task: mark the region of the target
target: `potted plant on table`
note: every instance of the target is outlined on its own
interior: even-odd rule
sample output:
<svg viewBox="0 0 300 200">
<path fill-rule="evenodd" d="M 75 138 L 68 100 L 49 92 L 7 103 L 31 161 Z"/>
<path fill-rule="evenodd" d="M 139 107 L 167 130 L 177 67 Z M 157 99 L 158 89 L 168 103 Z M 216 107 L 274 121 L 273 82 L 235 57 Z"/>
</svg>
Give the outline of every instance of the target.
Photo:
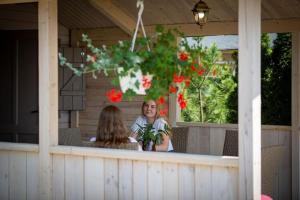
<svg viewBox="0 0 300 200">
<path fill-rule="evenodd" d="M 163 134 L 168 135 L 170 134 L 170 127 L 166 124 L 165 123 L 164 129 L 160 129 L 156 134 L 152 124 L 148 124 L 144 126 L 142 126 L 138 124 L 139 128 L 137 137 L 137 141 L 142 143 L 142 149 L 145 151 L 155 151 L 155 146 L 158 145 L 162 144 L 163 140 Z"/>
</svg>

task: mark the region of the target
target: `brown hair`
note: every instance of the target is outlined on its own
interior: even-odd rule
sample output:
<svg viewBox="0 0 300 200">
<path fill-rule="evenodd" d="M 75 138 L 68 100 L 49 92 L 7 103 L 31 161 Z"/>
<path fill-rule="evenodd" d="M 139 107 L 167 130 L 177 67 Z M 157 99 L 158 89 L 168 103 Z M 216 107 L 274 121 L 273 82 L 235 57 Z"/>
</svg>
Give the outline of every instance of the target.
<svg viewBox="0 0 300 200">
<path fill-rule="evenodd" d="M 111 105 L 104 107 L 100 114 L 98 124 L 96 139 L 97 142 L 102 142 L 107 146 L 117 146 L 123 143 L 127 143 L 128 141 L 129 132 L 123 122 L 121 110 L 115 106 Z"/>
</svg>

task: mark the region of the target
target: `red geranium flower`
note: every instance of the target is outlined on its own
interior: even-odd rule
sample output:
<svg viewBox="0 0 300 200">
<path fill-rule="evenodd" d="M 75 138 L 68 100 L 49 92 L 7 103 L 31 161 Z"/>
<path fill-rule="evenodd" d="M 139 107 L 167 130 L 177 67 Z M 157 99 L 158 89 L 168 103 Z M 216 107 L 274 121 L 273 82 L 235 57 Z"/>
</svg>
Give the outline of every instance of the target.
<svg viewBox="0 0 300 200">
<path fill-rule="evenodd" d="M 164 115 L 165 117 L 168 112 L 168 109 L 166 108 L 164 108 L 159 111 L 159 115 L 163 117 Z"/>
<path fill-rule="evenodd" d="M 180 102 L 179 103 L 181 109 L 185 109 L 187 105 L 187 102 L 184 100 Z"/>
<path fill-rule="evenodd" d="M 182 93 L 179 93 L 178 95 L 178 99 L 177 99 L 179 103 L 184 100 L 184 97 Z"/>
<path fill-rule="evenodd" d="M 178 99 L 177 100 L 181 109 L 185 109 L 187 105 L 187 102 L 184 98 L 184 97 L 182 93 L 179 93 L 178 95 Z"/>
<path fill-rule="evenodd" d="M 112 102 L 120 102 L 122 99 L 122 95 L 123 95 L 121 91 L 120 90 L 112 89 L 106 93 L 107 98 Z"/>
<path fill-rule="evenodd" d="M 149 89 L 151 86 L 151 81 L 147 76 L 143 76 L 142 81 L 142 85 L 145 89 Z"/>
<path fill-rule="evenodd" d="M 158 102 L 158 104 L 164 104 L 165 102 L 165 101 L 164 97 L 159 97 Z"/>
<path fill-rule="evenodd" d="M 196 71 L 196 68 L 194 64 L 193 64 L 190 66 L 192 71 Z"/>
<path fill-rule="evenodd" d="M 171 85 L 169 88 L 169 92 L 172 93 L 176 93 L 177 91 L 177 87 Z"/>
<path fill-rule="evenodd" d="M 188 55 L 186 53 L 182 52 L 179 54 L 179 57 L 182 62 L 183 61 L 187 61 L 188 59 Z"/>
<path fill-rule="evenodd" d="M 201 76 L 205 73 L 205 69 L 203 68 L 198 71 L 198 75 Z"/>
<path fill-rule="evenodd" d="M 185 86 L 188 87 L 190 86 L 191 80 L 189 78 L 185 80 Z"/>
<path fill-rule="evenodd" d="M 179 76 L 175 74 L 173 76 L 173 82 L 176 83 L 180 83 L 184 81 L 184 76 Z"/>
</svg>

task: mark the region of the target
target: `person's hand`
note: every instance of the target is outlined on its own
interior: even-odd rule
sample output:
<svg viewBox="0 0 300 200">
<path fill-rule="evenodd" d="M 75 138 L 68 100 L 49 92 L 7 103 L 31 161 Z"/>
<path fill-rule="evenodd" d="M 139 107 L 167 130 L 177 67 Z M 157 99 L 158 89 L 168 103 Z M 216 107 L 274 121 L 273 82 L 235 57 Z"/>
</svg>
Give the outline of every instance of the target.
<svg viewBox="0 0 300 200">
<path fill-rule="evenodd" d="M 130 137 L 135 138 L 133 139 L 137 139 L 137 137 L 138 133 L 131 132 Z"/>
</svg>

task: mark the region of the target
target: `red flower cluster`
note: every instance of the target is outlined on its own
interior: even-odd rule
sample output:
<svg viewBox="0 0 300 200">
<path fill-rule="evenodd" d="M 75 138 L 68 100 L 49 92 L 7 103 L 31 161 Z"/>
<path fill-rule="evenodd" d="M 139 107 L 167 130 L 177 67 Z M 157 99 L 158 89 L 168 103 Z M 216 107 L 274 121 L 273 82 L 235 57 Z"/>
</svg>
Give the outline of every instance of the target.
<svg viewBox="0 0 300 200">
<path fill-rule="evenodd" d="M 205 69 L 203 68 L 202 68 L 198 71 L 198 75 L 201 76 L 205 73 Z"/>
<path fill-rule="evenodd" d="M 161 96 L 161 98 L 160 96 L 157 103 L 159 104 L 157 105 L 161 105 L 165 103 L 165 101 L 164 97 Z"/>
<path fill-rule="evenodd" d="M 151 81 L 147 76 L 143 76 L 142 81 L 142 85 L 145 89 L 149 89 L 151 86 Z"/>
<path fill-rule="evenodd" d="M 167 115 L 168 111 L 168 109 L 166 108 L 162 108 L 164 109 L 160 109 L 159 114 L 159 115 L 163 117 Z"/>
<path fill-rule="evenodd" d="M 174 73 L 173 76 L 173 82 L 176 83 L 180 83 L 184 81 L 185 77 L 180 75 L 180 76 Z"/>
<path fill-rule="evenodd" d="M 184 97 L 182 93 L 179 93 L 178 95 L 178 99 L 177 100 L 181 109 L 185 109 L 187 105 L 187 102 L 184 98 Z"/>
<path fill-rule="evenodd" d="M 186 78 L 188 79 L 185 79 L 185 86 L 188 87 L 189 87 L 191 82 L 190 78 Z"/>
<path fill-rule="evenodd" d="M 106 93 L 107 98 L 112 102 L 120 102 L 122 99 L 122 91 L 114 89 L 112 89 Z"/>
<path fill-rule="evenodd" d="M 179 59 L 182 61 L 187 61 L 188 59 L 188 54 L 187 54 L 183 52 L 182 51 L 179 55 Z"/>
<path fill-rule="evenodd" d="M 176 93 L 177 91 L 177 87 L 176 87 L 172 85 L 170 85 L 169 88 L 169 92 L 172 93 Z"/>
<path fill-rule="evenodd" d="M 196 68 L 194 64 L 191 65 L 191 70 L 194 71 L 196 71 Z"/>
</svg>

